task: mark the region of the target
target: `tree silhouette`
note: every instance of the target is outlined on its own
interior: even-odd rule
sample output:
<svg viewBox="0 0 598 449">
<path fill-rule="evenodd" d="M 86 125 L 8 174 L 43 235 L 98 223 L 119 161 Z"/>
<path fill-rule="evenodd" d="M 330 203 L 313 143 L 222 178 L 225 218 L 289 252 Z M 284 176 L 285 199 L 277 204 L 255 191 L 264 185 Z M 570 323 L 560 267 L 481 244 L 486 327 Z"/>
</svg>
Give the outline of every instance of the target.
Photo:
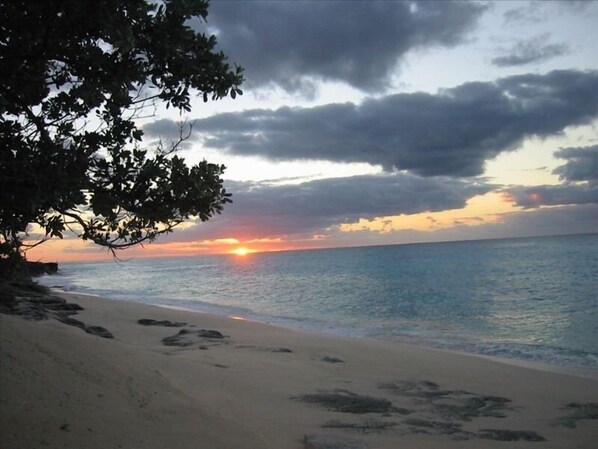
<svg viewBox="0 0 598 449">
<path fill-rule="evenodd" d="M 188 135 L 182 133 L 178 141 L 167 147 L 161 144 L 150 150 L 141 147 L 143 134 L 137 120 L 152 113 L 159 104 L 189 112 L 191 95 L 196 92 L 206 101 L 241 95 L 242 68 L 228 65 L 226 56 L 215 49 L 216 38 L 196 31 L 189 26 L 191 20 L 207 21 L 207 0 L 166 0 L 159 2 L 135 0 L 13 0 L 2 4 L 0 17 L 0 256 L 5 268 L 24 258 L 25 239 L 32 223 L 42 228 L 41 242 L 53 237 L 61 238 L 68 228 L 81 238 L 114 250 L 153 240 L 190 217 L 196 216 L 204 222 L 220 211 L 231 198 L 223 187 L 221 176 L 225 167 L 204 161 L 190 168 L 175 152 Z"/>
</svg>

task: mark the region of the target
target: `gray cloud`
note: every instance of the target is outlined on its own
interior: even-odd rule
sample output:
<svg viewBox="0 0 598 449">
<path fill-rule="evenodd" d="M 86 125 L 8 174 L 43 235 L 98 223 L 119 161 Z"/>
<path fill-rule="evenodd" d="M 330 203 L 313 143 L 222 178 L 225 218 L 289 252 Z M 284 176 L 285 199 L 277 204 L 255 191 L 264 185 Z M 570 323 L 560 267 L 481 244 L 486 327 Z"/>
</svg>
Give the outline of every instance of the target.
<svg viewBox="0 0 598 449">
<path fill-rule="evenodd" d="M 429 241 L 440 240 L 485 239 L 537 236 L 547 236 L 565 234 L 598 233 L 598 206 L 594 204 L 585 204 L 532 210 L 523 212 L 503 214 L 499 222 L 486 224 L 478 226 L 464 226 L 441 230 L 427 237 Z"/>
<path fill-rule="evenodd" d="M 297 185 L 269 185 L 247 182 L 228 182 L 226 188 L 233 193 L 234 203 L 227 206 L 222 214 L 194 229 L 177 231 L 171 239 L 179 240 L 192 236 L 197 239 L 207 239 L 233 236 L 239 238 L 260 238 L 274 236 L 316 233 L 340 224 L 355 222 L 361 218 L 372 219 L 376 217 L 439 211 L 464 207 L 468 199 L 491 190 L 491 186 L 447 178 L 424 178 L 407 174 L 398 173 L 391 175 L 375 175 L 317 180 Z"/>
<path fill-rule="evenodd" d="M 530 2 L 528 5 L 507 10 L 504 14 L 504 19 L 507 24 L 536 23 L 541 22 L 546 19 L 540 13 L 540 9 L 542 5 L 538 2 Z"/>
<path fill-rule="evenodd" d="M 304 89 L 311 78 L 345 82 L 357 88 L 369 91 L 386 87 L 392 74 L 403 56 L 411 49 L 437 45 L 448 47 L 458 44 L 474 27 L 478 19 L 488 6 L 480 3 L 444 1 L 384 2 L 362 1 L 274 2 L 268 1 L 216 1 L 211 3 L 208 24 L 217 30 L 219 45 L 231 58 L 246 68 L 247 88 L 275 83 L 288 90 Z"/>
<path fill-rule="evenodd" d="M 584 204 L 535 210 L 522 213 L 511 213 L 503 216 L 503 222 L 494 226 L 488 226 L 485 230 L 487 235 L 484 235 L 484 227 L 479 228 L 480 238 L 541 236 L 565 234 L 573 234 L 594 233 L 598 232 L 598 206 L 594 204 Z M 493 234 L 489 232 L 494 229 Z"/>
<path fill-rule="evenodd" d="M 495 82 L 472 82 L 434 94 L 422 93 L 397 94 L 377 99 L 369 99 L 358 105 L 350 103 L 334 104 L 311 108 L 282 108 L 275 110 L 253 110 L 219 115 L 197 121 L 195 139 L 201 138 L 204 145 L 239 155 L 258 155 L 273 160 L 326 160 L 340 162 L 363 162 L 382 166 L 386 170 L 409 170 L 422 176 L 475 176 L 483 173 L 485 162 L 503 152 L 516 149 L 526 137 L 545 137 L 562 133 L 566 127 L 589 123 L 598 116 L 598 71 L 552 71 L 545 75 L 520 75 L 500 79 Z M 172 121 L 162 120 L 144 128 L 149 137 L 170 132 Z"/>
<path fill-rule="evenodd" d="M 556 168 L 553 172 L 559 175 L 560 179 L 569 182 L 587 181 L 591 183 L 598 183 L 598 145 L 586 147 L 576 147 L 564 148 L 554 153 L 554 155 L 559 158 L 567 159 L 567 163 Z"/>
<path fill-rule="evenodd" d="M 575 204 L 598 204 L 598 185 L 592 185 L 588 184 L 576 185 L 571 184 L 569 185 L 561 185 L 555 186 L 551 185 L 528 187 L 513 187 L 504 191 L 512 201 L 518 206 L 526 208 L 535 208 L 541 206 L 568 205 Z"/>
<path fill-rule="evenodd" d="M 556 152 L 554 156 L 568 160 L 565 164 L 556 168 L 553 172 L 559 176 L 567 184 L 559 185 L 549 185 L 529 187 L 513 187 L 504 191 L 516 205 L 526 208 L 536 208 L 540 206 L 546 206 L 582 204 L 598 204 L 598 145 L 588 147 L 576 147 L 564 148 Z"/>
<path fill-rule="evenodd" d="M 570 13 L 577 14 L 582 13 L 593 6 L 593 2 L 586 0 L 553 0 L 551 1 L 531 1 L 524 6 L 511 9 L 505 12 L 503 17 L 506 23 L 517 26 L 531 24 L 542 23 L 549 19 L 550 9 L 554 8 L 559 13 Z"/>
<path fill-rule="evenodd" d="M 492 59 L 492 63 L 500 67 L 524 65 L 532 63 L 542 62 L 555 57 L 568 53 L 569 49 L 568 45 L 563 43 L 557 44 L 546 44 L 549 37 L 549 33 L 540 35 L 536 36 L 527 40 L 517 42 L 509 51 L 507 55 L 497 57 Z"/>
</svg>

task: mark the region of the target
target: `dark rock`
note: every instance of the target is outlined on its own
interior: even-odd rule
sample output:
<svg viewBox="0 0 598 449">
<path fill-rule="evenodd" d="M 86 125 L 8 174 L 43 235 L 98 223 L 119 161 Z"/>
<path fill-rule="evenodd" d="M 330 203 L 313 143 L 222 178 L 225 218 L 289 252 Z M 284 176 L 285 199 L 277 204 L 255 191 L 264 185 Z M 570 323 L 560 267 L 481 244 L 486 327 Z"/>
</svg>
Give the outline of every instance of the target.
<svg viewBox="0 0 598 449">
<path fill-rule="evenodd" d="M 576 414 L 581 416 L 586 419 L 598 419 L 598 403 L 570 403 L 565 406 L 567 409 L 574 410 Z"/>
<path fill-rule="evenodd" d="M 469 440 L 476 437 L 476 434 L 462 429 L 461 424 L 453 422 L 440 421 L 418 418 L 408 418 L 402 422 L 409 427 L 410 432 L 417 434 L 421 433 L 425 434 L 440 435 L 447 435 L 451 436 L 453 440 Z"/>
<path fill-rule="evenodd" d="M 265 350 L 266 350 L 273 353 L 292 353 L 293 351 L 287 348 L 279 347 L 281 348 L 265 348 Z"/>
<path fill-rule="evenodd" d="M 388 413 L 395 410 L 391 402 L 385 399 L 381 399 L 372 397 L 359 395 L 345 390 L 338 390 L 334 392 L 311 394 L 300 396 L 299 399 L 305 402 L 317 404 L 325 407 L 331 410 L 343 413 L 365 414 L 368 413 Z"/>
<path fill-rule="evenodd" d="M 367 449 L 368 445 L 365 441 L 349 437 L 329 434 L 318 434 L 314 435 L 305 435 L 303 442 L 304 446 L 304 449 Z"/>
<path fill-rule="evenodd" d="M 277 353 L 291 353 L 294 352 L 290 349 L 282 347 L 268 347 L 264 346 L 246 345 L 238 345 L 237 348 L 242 349 L 253 349 L 266 352 Z"/>
<path fill-rule="evenodd" d="M 187 323 L 181 322 L 172 322 L 168 320 L 163 320 L 143 319 L 139 319 L 138 324 L 145 326 L 153 326 L 176 327 L 182 327 L 187 325 Z"/>
<path fill-rule="evenodd" d="M 57 316 L 57 320 L 63 323 L 68 325 L 77 327 L 85 330 L 86 325 L 82 322 L 73 318 L 66 316 L 64 316 L 60 315 L 62 316 Z"/>
<path fill-rule="evenodd" d="M 185 347 L 193 345 L 200 342 L 211 341 L 217 341 L 222 340 L 227 337 L 220 332 L 215 330 L 209 330 L 203 329 L 195 330 L 181 329 L 177 335 L 166 337 L 162 339 L 163 344 L 167 346 L 174 346 Z"/>
<path fill-rule="evenodd" d="M 40 320 L 48 318 L 48 312 L 66 312 L 71 314 L 83 309 L 79 305 L 66 302 L 63 298 L 49 294 L 47 289 L 32 282 L 3 282 L 0 286 L 0 313 L 16 315 L 29 320 Z"/>
<path fill-rule="evenodd" d="M 436 383 L 428 381 L 401 381 L 397 382 L 379 383 L 377 388 L 390 390 L 395 393 L 404 396 L 411 396 L 423 398 L 432 398 L 446 396 L 455 392 L 440 389 Z"/>
<path fill-rule="evenodd" d="M 225 369 L 230 367 L 227 365 L 217 363 L 213 365 L 215 367 Z"/>
<path fill-rule="evenodd" d="M 49 295 L 49 290 L 44 286 L 42 286 L 32 281 L 9 281 L 0 279 L 0 298 L 13 298 L 16 296 L 25 296 L 27 297 L 34 296 L 38 297 L 44 295 Z"/>
<path fill-rule="evenodd" d="M 404 423 L 410 426 L 431 428 L 432 429 L 439 431 L 439 433 L 450 434 L 454 433 L 461 432 L 461 425 L 457 423 L 428 420 L 416 418 L 409 418 L 404 421 Z"/>
<path fill-rule="evenodd" d="M 582 420 L 593 420 L 598 419 L 598 403 L 569 403 L 563 408 L 569 411 L 568 416 L 557 420 L 555 424 L 570 428 L 577 428 L 577 421 Z"/>
<path fill-rule="evenodd" d="M 57 273 L 58 269 L 58 264 L 50 262 L 45 263 L 43 262 L 35 262 L 27 261 L 27 267 L 31 276 L 35 277 L 40 276 L 46 274 L 53 274 Z"/>
<path fill-rule="evenodd" d="M 109 331 L 104 328 L 100 326 L 86 326 L 84 329 L 86 333 L 90 333 L 89 334 L 111 339 L 115 337 Z"/>
<path fill-rule="evenodd" d="M 43 296 L 40 296 L 36 298 L 36 302 L 42 304 L 45 308 L 55 306 L 57 307 L 66 304 L 66 300 L 60 297 L 51 295 L 47 295 Z"/>
<path fill-rule="evenodd" d="M 32 284 L 26 284 L 20 283 L 14 285 L 3 284 L 8 286 L 0 296 L 0 312 L 20 316 L 25 319 L 32 320 L 40 320 L 48 318 L 48 313 L 62 323 L 82 329 L 87 333 L 105 338 L 114 338 L 111 332 L 100 326 L 87 326 L 82 322 L 68 316 L 74 314 L 83 309 L 79 304 L 67 303 L 65 299 L 52 295 L 48 294 L 46 289 L 41 289 Z"/>
<path fill-rule="evenodd" d="M 181 334 L 178 334 L 173 336 L 165 337 L 162 339 L 162 343 L 166 346 L 172 346 L 185 347 L 193 345 L 194 343 L 192 340 L 186 339 L 181 338 Z"/>
<path fill-rule="evenodd" d="M 481 429 L 478 435 L 480 438 L 501 441 L 519 441 L 521 440 L 531 442 L 541 442 L 547 440 L 533 431 L 517 431 L 501 429 Z"/>
<path fill-rule="evenodd" d="M 493 396 L 476 396 L 470 393 L 462 393 L 452 395 L 460 404 L 444 404 L 440 403 L 435 405 L 437 412 L 444 416 L 454 419 L 460 419 L 465 421 L 469 421 L 473 418 L 482 416 L 487 417 L 503 418 L 506 416 L 504 412 L 511 409 L 507 405 L 510 401 L 509 399 Z"/>
<path fill-rule="evenodd" d="M 215 330 L 211 330 L 202 329 L 195 331 L 192 332 L 196 335 L 201 338 L 210 339 L 222 339 L 226 338 L 226 336 L 220 332 Z"/>
<path fill-rule="evenodd" d="M 21 316 L 23 319 L 30 320 L 40 320 L 47 319 L 47 315 L 46 311 L 43 306 L 36 301 L 23 298 L 17 298 L 12 308 L 12 314 Z"/>
<path fill-rule="evenodd" d="M 377 420 L 366 420 L 361 422 L 353 423 L 341 422 L 336 420 L 332 420 L 322 425 L 323 428 L 333 428 L 351 430 L 356 430 L 365 433 L 378 432 L 397 426 L 397 423 L 393 422 Z"/>
<path fill-rule="evenodd" d="M 64 317 L 72 315 L 76 315 L 80 310 L 75 308 L 71 309 L 67 307 L 66 310 L 64 310 L 52 311 L 57 320 L 60 317 Z"/>
<path fill-rule="evenodd" d="M 44 306 L 46 310 L 56 311 L 73 312 L 75 313 L 79 311 L 84 310 L 84 308 L 77 304 L 73 303 L 65 303 L 67 302 L 60 304 L 54 304 L 46 305 Z"/>
<path fill-rule="evenodd" d="M 505 412 L 511 410 L 510 399 L 496 396 L 481 395 L 461 390 L 443 390 L 437 384 L 427 381 L 400 381 L 398 382 L 384 383 L 378 384 L 379 388 L 389 390 L 396 394 L 408 397 L 422 398 L 428 401 L 435 412 L 450 420 L 455 419 L 468 421 L 476 417 L 484 417 L 505 418 Z"/>
</svg>

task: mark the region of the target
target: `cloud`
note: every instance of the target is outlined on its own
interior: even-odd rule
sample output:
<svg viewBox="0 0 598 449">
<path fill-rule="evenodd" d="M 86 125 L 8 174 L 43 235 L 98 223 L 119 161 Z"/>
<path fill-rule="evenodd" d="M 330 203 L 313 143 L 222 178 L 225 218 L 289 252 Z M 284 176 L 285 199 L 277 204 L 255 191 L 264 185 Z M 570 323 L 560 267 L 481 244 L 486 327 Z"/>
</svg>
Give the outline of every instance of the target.
<svg viewBox="0 0 598 449">
<path fill-rule="evenodd" d="M 554 153 L 557 158 L 567 159 L 567 163 L 556 168 L 553 173 L 558 174 L 561 180 L 572 182 L 587 181 L 591 183 L 598 183 L 598 145 L 586 147 L 576 147 L 564 148 Z"/>
<path fill-rule="evenodd" d="M 557 174 L 566 184 L 558 185 L 548 185 L 529 187 L 514 187 L 503 190 L 507 199 L 513 202 L 518 206 L 528 209 L 546 206 L 584 204 L 598 204 L 598 145 L 586 147 L 575 147 L 563 148 L 554 153 L 556 157 L 568 160 L 565 164 L 554 169 L 553 173 Z"/>
<path fill-rule="evenodd" d="M 219 45 L 231 59 L 246 68 L 246 87 L 251 88 L 274 83 L 292 92 L 308 88 L 310 80 L 319 79 L 345 82 L 356 88 L 371 91 L 387 87 L 396 67 L 411 49 L 433 46 L 452 47 L 463 41 L 488 6 L 480 3 L 444 1 L 382 2 L 361 1 L 341 2 L 332 1 L 310 2 L 268 2 L 264 1 L 236 2 L 211 2 L 208 25 L 217 32 Z"/>
<path fill-rule="evenodd" d="M 144 135 L 152 139 L 163 139 L 167 143 L 171 141 L 178 141 L 181 137 L 181 133 L 185 136 L 189 135 L 189 139 L 191 141 L 197 137 L 193 122 L 182 122 L 169 119 L 159 119 L 143 126 Z"/>
<path fill-rule="evenodd" d="M 223 236 L 243 239 L 317 233 L 343 223 L 357 222 L 360 218 L 372 219 L 376 217 L 439 211 L 464 207 L 468 199 L 491 190 L 492 186 L 446 178 L 424 178 L 408 174 L 398 173 L 390 175 L 373 175 L 323 179 L 307 182 L 297 185 L 270 185 L 248 182 L 228 182 L 226 188 L 233 193 L 233 204 L 227 206 L 222 214 L 196 228 L 179 230 L 169 239 L 210 239 Z"/>
<path fill-rule="evenodd" d="M 469 226 L 456 223 L 454 227 L 428 230 L 427 231 L 410 229 L 392 230 L 383 234 L 365 229 L 348 233 L 335 232 L 331 234 L 331 241 L 354 245 L 388 244 L 422 242 L 510 238 L 537 236 L 549 236 L 567 234 L 583 234 L 598 233 L 598 206 L 594 204 L 565 206 L 502 214 L 498 216 L 498 220 L 477 226 Z"/>
<path fill-rule="evenodd" d="M 516 26 L 541 23 L 547 21 L 551 15 L 550 9 L 556 9 L 556 14 L 570 13 L 577 14 L 581 13 L 594 6 L 593 2 L 585 0 L 553 0 L 549 2 L 543 1 L 531 1 L 524 6 L 511 9 L 506 11 L 503 16 L 506 24 L 510 24 Z"/>
<path fill-rule="evenodd" d="M 563 148 L 553 154 L 557 157 L 568 161 L 552 171 L 566 184 L 560 185 L 549 185 L 530 187 L 514 187 L 503 190 L 507 200 L 514 202 L 518 206 L 528 209 L 544 206 L 592 204 L 598 204 L 598 145 L 584 147 L 573 147 Z"/>
<path fill-rule="evenodd" d="M 497 57 L 492 59 L 492 63 L 500 67 L 517 66 L 540 62 L 565 54 L 569 52 L 569 46 L 563 43 L 557 44 L 547 44 L 546 42 L 551 34 L 546 33 L 534 37 L 527 40 L 519 41 L 509 50 L 507 55 Z"/>
<path fill-rule="evenodd" d="M 515 187 L 504 190 L 508 200 L 512 201 L 518 206 L 525 208 L 536 208 L 542 206 L 567 205 L 576 204 L 598 204 L 598 185 L 582 184 L 584 185 L 562 185 L 554 186 L 550 185 L 530 187 Z"/>
<path fill-rule="evenodd" d="M 530 74 L 507 77 L 493 82 L 472 82 L 434 94 L 424 93 L 405 93 L 367 100 L 359 104 L 348 103 L 327 105 L 311 108 L 282 108 L 275 110 L 258 109 L 218 115 L 196 121 L 195 139 L 201 139 L 203 145 L 238 155 L 261 156 L 274 161 L 311 160 L 326 160 L 336 162 L 362 162 L 382 166 L 386 171 L 407 170 L 422 176 L 444 176 L 465 177 L 482 175 L 485 162 L 506 151 L 517 149 L 525 138 L 536 136 L 542 138 L 560 134 L 568 127 L 589 123 L 598 116 L 598 71 L 563 70 L 541 75 Z M 143 127 L 150 137 L 168 129 L 174 123 L 163 120 Z"/>
<path fill-rule="evenodd" d="M 494 237 L 510 237 L 543 236 L 549 235 L 594 233 L 598 232 L 598 206 L 594 204 L 584 204 L 582 205 L 566 206 L 516 213 L 504 214 L 502 222 L 494 226 L 490 225 L 486 230 L 495 229 Z M 483 233 L 483 226 L 473 230 L 480 229 Z M 481 234 L 480 238 L 488 238 Z"/>
<path fill-rule="evenodd" d="M 500 221 L 479 226 L 463 228 L 456 228 L 440 231 L 435 237 L 443 240 L 466 239 L 509 238 L 515 237 L 544 236 L 567 234 L 598 233 L 598 207 L 595 203 L 533 210 L 522 212 L 503 214 Z"/>
</svg>

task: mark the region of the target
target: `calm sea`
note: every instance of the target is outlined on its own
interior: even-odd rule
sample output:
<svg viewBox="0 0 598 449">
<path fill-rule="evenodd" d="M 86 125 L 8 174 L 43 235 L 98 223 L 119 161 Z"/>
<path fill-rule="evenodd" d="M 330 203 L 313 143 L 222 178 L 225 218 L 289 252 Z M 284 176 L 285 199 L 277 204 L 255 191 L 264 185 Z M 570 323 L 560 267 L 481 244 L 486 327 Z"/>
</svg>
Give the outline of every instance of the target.
<svg viewBox="0 0 598 449">
<path fill-rule="evenodd" d="M 598 235 L 570 236 L 368 247 L 255 254 L 244 256 L 201 256 L 189 258 L 145 259 L 117 262 L 61 264 L 59 275 L 43 278 L 42 284 L 62 286 L 66 289 L 136 302 L 178 306 L 212 313 L 233 315 L 305 329 L 349 336 L 388 339 L 501 357 L 543 362 L 566 367 L 598 369 Z"/>
</svg>

